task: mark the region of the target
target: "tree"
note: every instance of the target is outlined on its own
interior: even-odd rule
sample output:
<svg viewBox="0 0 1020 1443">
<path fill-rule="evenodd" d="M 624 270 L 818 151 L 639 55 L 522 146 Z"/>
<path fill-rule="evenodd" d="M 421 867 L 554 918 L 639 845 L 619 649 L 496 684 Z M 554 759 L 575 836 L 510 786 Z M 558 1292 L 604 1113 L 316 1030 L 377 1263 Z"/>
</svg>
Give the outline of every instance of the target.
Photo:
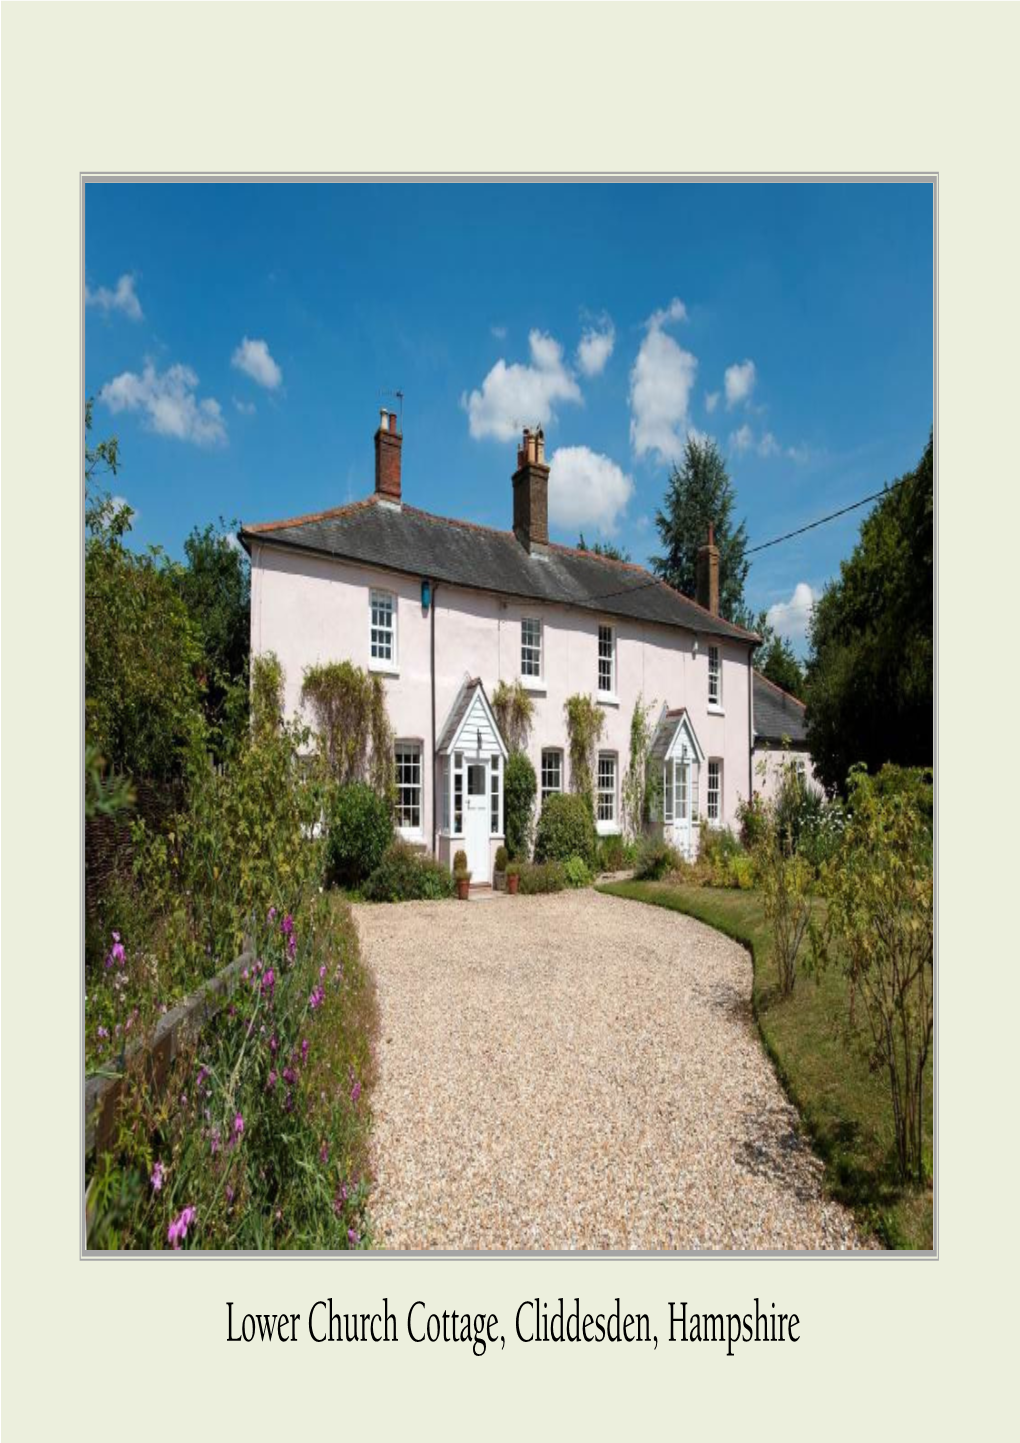
<svg viewBox="0 0 1020 1443">
<path fill-rule="evenodd" d="M 630 553 L 610 542 L 598 541 L 589 546 L 586 542 L 583 532 L 579 535 L 578 549 L 582 551 L 589 551 L 594 555 L 613 560 L 630 563 L 631 559 Z"/>
<path fill-rule="evenodd" d="M 800 700 L 804 700 L 806 689 L 805 672 L 788 639 L 779 636 L 769 622 L 766 610 L 761 610 L 756 617 L 748 617 L 743 624 L 762 637 L 762 643 L 755 655 L 755 668 L 774 684 Z"/>
<path fill-rule="evenodd" d="M 114 773 L 164 780 L 181 775 L 191 759 L 204 752 L 205 727 L 197 675 L 202 654 L 200 636 L 177 590 L 173 570 L 160 549 L 153 546 L 139 555 L 123 543 L 131 527 L 131 510 L 95 488 L 97 478 L 105 472 L 115 474 L 118 461 L 116 440 L 90 445 L 91 405 L 86 406 L 85 691 L 86 742 Z"/>
<path fill-rule="evenodd" d="M 750 564 L 746 558 L 747 537 L 744 521 L 734 527 L 732 515 L 736 497 L 723 460 L 714 442 L 688 438 L 681 466 L 672 468 L 662 509 L 655 516 L 664 554 L 651 559 L 656 574 L 687 597 L 696 596 L 696 561 L 698 549 L 706 542 L 710 523 L 714 526 L 715 543 L 719 550 L 719 583 L 720 613 L 726 619 L 738 622 L 745 614 L 743 591 Z"/>
<path fill-rule="evenodd" d="M 204 529 L 194 528 L 184 543 L 186 563 L 174 571 L 175 583 L 200 636 L 203 651 L 204 699 L 207 721 L 218 732 L 247 724 L 247 686 L 250 628 L 250 569 L 246 555 L 231 540 L 232 532 L 221 516 L 218 528 L 209 523 Z M 237 699 L 241 705 L 231 705 Z"/>
<path fill-rule="evenodd" d="M 826 786 L 844 788 L 850 767 L 862 762 L 872 773 L 888 762 L 909 766 L 929 766 L 933 757 L 933 447 L 931 435 L 917 468 L 892 484 L 862 524 L 858 544 L 813 609 L 808 677 L 808 739 L 816 771 Z"/>
</svg>

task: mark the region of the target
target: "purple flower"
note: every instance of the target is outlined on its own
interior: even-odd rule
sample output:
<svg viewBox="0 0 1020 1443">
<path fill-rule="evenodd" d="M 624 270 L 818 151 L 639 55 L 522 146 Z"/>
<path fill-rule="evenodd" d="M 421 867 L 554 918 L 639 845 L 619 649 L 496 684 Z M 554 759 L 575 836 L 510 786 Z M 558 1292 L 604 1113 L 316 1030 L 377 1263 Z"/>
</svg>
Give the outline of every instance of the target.
<svg viewBox="0 0 1020 1443">
<path fill-rule="evenodd" d="M 275 906 L 270 906 L 267 916 L 267 920 L 270 924 L 275 920 L 277 913 Z"/>
<path fill-rule="evenodd" d="M 271 995 L 275 984 L 275 975 L 273 969 L 269 967 L 266 971 L 262 979 L 262 989 L 263 995 Z"/>
<path fill-rule="evenodd" d="M 320 1164 L 324 1166 L 328 1163 L 329 1155 L 328 1144 L 324 1141 L 321 1145 L 319 1154 Z"/>
<path fill-rule="evenodd" d="M 271 1070 L 268 1075 L 266 1086 L 268 1091 L 276 1087 L 277 1079 L 277 1074 L 275 1070 Z"/>
<path fill-rule="evenodd" d="M 360 1240 L 358 1233 L 355 1229 L 352 1228 L 348 1230 L 348 1240 L 351 1247 L 357 1247 Z"/>
<path fill-rule="evenodd" d="M 107 1028 L 103 1026 L 98 1026 L 96 1036 L 100 1039 L 105 1039 L 109 1038 L 109 1032 Z"/>
<path fill-rule="evenodd" d="M 356 1079 L 350 1093 L 352 1103 L 356 1104 L 360 1098 L 361 1092 L 361 1085 Z"/>
<path fill-rule="evenodd" d="M 292 915 L 288 912 L 284 917 L 281 924 L 281 929 L 284 935 L 288 937 L 292 936 L 294 931 L 294 925 Z"/>
<path fill-rule="evenodd" d="M 325 1001 L 325 994 L 321 984 L 317 984 L 315 988 L 309 997 L 308 1004 L 311 1010 L 315 1010 Z"/>
<path fill-rule="evenodd" d="M 164 1168 L 161 1160 L 157 1160 L 154 1165 L 152 1173 L 150 1177 L 150 1183 L 153 1191 L 157 1193 L 161 1190 L 163 1183 Z"/>
<path fill-rule="evenodd" d="M 310 1043 L 307 1038 L 302 1041 L 301 1047 L 302 1063 L 307 1063 Z"/>
<path fill-rule="evenodd" d="M 236 1112 L 233 1124 L 233 1133 L 232 1142 L 239 1142 L 243 1135 L 245 1126 L 243 1116 L 240 1112 Z"/>
<path fill-rule="evenodd" d="M 174 1249 L 179 1249 L 181 1241 L 186 1239 L 189 1227 L 194 1221 L 196 1214 L 195 1207 L 190 1205 L 185 1207 L 179 1215 L 170 1225 L 168 1231 L 168 1240 Z"/>
<path fill-rule="evenodd" d="M 213 1129 L 210 1138 L 210 1146 L 212 1155 L 216 1155 L 219 1150 L 221 1143 L 221 1137 L 219 1129 Z"/>
<path fill-rule="evenodd" d="M 234 1189 L 229 1183 L 225 1187 L 225 1196 L 228 1204 L 232 1204 L 234 1199 Z"/>
</svg>

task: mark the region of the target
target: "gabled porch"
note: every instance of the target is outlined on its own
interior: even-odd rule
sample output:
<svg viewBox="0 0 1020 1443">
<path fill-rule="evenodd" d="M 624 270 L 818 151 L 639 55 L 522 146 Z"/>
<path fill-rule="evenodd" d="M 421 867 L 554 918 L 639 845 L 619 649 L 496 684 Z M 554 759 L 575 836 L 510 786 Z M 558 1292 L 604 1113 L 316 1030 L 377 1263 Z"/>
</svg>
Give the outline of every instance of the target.
<svg viewBox="0 0 1020 1443">
<path fill-rule="evenodd" d="M 480 678 L 471 678 L 464 682 L 436 745 L 437 783 L 440 800 L 440 828 L 437 844 L 438 857 L 451 868 L 456 851 L 465 850 L 473 885 L 491 885 L 495 852 L 504 839 L 504 777 L 508 752 Z"/>
</svg>

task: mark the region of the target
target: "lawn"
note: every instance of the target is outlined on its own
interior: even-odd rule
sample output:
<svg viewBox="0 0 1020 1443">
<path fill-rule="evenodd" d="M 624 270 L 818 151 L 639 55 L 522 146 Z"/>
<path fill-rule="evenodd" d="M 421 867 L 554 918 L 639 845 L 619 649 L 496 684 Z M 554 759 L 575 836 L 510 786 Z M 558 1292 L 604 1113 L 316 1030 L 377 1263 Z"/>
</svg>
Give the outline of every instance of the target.
<svg viewBox="0 0 1020 1443">
<path fill-rule="evenodd" d="M 749 947 L 754 963 L 753 1006 L 761 1036 L 778 1074 L 825 1163 L 827 1186 L 832 1195 L 852 1208 L 860 1221 L 891 1248 L 930 1249 L 933 1245 L 933 1199 L 931 1187 L 913 1188 L 902 1186 L 895 1175 L 892 1112 L 885 1074 L 871 1072 L 863 1052 L 847 1042 L 840 1029 L 847 1015 L 845 982 L 834 968 L 817 978 L 800 974 L 792 998 L 780 998 L 769 933 L 758 896 L 753 892 L 648 882 L 604 883 L 600 891 L 669 908 L 699 919 Z M 930 1150 L 932 1133 L 932 1061 L 928 1063 L 926 1120 Z"/>
</svg>

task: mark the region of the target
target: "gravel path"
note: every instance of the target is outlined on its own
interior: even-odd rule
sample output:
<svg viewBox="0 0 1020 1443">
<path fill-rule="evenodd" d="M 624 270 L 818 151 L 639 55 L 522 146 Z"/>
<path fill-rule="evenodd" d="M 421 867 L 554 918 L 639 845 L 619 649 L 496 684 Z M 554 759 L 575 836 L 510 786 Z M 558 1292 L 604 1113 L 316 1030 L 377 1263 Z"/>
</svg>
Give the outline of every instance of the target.
<svg viewBox="0 0 1020 1443">
<path fill-rule="evenodd" d="M 376 1184 L 371 1210 L 379 1245 L 388 1248 L 505 1249 L 675 1249 L 843 1248 L 863 1245 L 848 1212 L 821 1194 L 821 1165 L 797 1132 L 797 1121 L 760 1044 L 750 1015 L 751 968 L 745 950 L 690 918 L 586 890 L 541 897 L 355 907 L 363 946 L 375 972 L 381 1005 L 380 1074 L 374 1098 Z"/>
</svg>

